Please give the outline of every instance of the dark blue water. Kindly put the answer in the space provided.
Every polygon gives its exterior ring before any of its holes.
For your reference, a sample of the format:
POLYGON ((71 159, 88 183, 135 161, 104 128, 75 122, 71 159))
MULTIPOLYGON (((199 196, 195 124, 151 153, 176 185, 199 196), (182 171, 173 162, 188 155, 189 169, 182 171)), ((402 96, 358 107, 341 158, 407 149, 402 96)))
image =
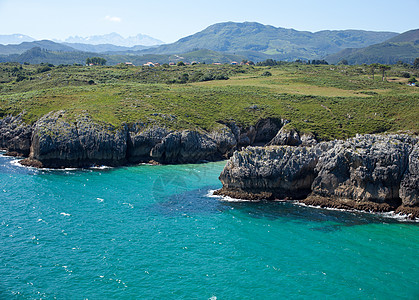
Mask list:
POLYGON ((248 299, 354 299, 419 299, 419 228, 417 224, 366 214, 323 210, 279 202, 273 203, 225 202, 210 196, 208 191, 222 187, 217 178, 225 163, 167 166, 142 166, 96 170, 38 171, 17 166, 11 163, 13 159, 0 156, 0 299, 248 299))

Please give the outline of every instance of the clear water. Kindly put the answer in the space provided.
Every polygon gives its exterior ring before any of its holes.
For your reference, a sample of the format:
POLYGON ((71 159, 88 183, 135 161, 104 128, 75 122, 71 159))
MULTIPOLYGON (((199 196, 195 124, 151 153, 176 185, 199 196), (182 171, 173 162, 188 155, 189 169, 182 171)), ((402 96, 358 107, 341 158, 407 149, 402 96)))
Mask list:
POLYGON ((395 220, 367 214, 333 211, 298 206, 288 203, 232 203, 208 196, 208 191, 221 187, 217 177, 223 168, 224 162, 195 165, 157 166, 144 165, 133 167, 97 170, 38 171, 17 166, 11 163, 13 159, 0 156, 0 299, 261 299, 419 299, 419 226, 414 223, 400 223, 395 220))

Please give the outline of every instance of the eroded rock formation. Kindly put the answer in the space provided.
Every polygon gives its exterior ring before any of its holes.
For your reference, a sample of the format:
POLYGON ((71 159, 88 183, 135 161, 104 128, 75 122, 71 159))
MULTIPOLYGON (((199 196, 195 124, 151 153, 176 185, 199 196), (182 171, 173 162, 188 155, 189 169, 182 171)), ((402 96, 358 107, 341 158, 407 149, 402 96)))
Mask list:
POLYGON ((7 116, 0 120, 0 149, 4 149, 7 150, 9 155, 20 156, 28 156, 30 151, 31 140, 32 130, 31 126, 24 123, 22 119, 22 114, 15 116, 7 116))
POLYGON ((418 197, 419 161, 418 138, 405 135, 365 135, 342 141, 335 141, 322 143, 309 147, 274 146, 261 148, 249 147, 239 152, 235 152, 219 177, 224 187, 217 193, 240 198, 257 199, 287 198, 298 199, 305 198, 304 202, 308 204, 341 208, 352 208, 377 211, 387 211, 404 208, 415 216, 419 216, 418 197))
POLYGON ((153 124, 144 124, 140 122, 129 125, 123 124, 117 128, 109 124, 104 124, 96 122, 86 113, 75 116, 70 116, 64 111, 49 112, 31 126, 26 124, 22 120, 22 115, 5 117, 0 122, 0 148, 28 157, 22 164, 40 167, 58 168, 67 167, 87 167, 93 165, 108 165, 113 166, 152 161, 165 164, 190 163, 219 160, 230 157, 237 147, 247 146, 255 143, 264 145, 270 141, 287 121, 269 118, 260 120, 253 126, 244 128, 234 123, 220 124, 217 129, 211 132, 185 130, 181 131, 175 131, 153 124))

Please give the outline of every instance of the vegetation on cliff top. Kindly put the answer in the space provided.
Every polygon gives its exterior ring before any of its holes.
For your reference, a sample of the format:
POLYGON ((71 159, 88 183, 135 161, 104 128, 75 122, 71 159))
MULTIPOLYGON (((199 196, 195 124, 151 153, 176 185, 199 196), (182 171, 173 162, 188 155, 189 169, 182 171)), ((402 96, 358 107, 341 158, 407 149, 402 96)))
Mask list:
POLYGON ((162 67, 94 66, 90 67, 80 66, 24 65, 8 63, 0 65, 0 116, 25 112, 24 119, 32 123, 49 111, 66 110, 69 116, 87 112, 97 121, 110 123, 116 126, 138 122, 163 125, 176 129, 190 129, 211 130, 224 123, 233 121, 245 127, 255 124, 259 118, 276 117, 291 120, 289 125, 303 132, 313 132, 323 139, 344 138, 360 133, 374 133, 386 131, 409 130, 419 132, 419 88, 407 85, 409 77, 418 76, 418 71, 407 66, 393 66, 387 73, 387 80, 383 81, 380 75, 372 78, 370 66, 346 66, 308 65, 293 63, 272 67, 237 66, 223 65, 163 66, 162 67), (273 76, 261 76, 267 72, 273 76))

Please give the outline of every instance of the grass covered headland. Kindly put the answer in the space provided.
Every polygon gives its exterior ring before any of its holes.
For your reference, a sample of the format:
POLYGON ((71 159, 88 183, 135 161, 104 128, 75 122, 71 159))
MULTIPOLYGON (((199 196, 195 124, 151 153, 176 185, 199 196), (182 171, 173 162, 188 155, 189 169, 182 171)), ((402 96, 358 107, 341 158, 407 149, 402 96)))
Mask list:
POLYGON ((302 132, 312 132, 320 139, 348 138, 358 133, 374 133, 403 130, 419 133, 419 88, 408 84, 408 77, 418 76, 418 71, 407 66, 392 66, 383 81, 381 72, 376 69, 374 77, 369 66, 350 66, 310 65, 291 63, 270 67, 219 65, 202 65, 139 67, 122 65, 116 66, 73 66, 27 65, 5 63, 0 65, 0 117, 24 112, 23 121, 31 124, 50 111, 65 110, 70 118, 87 112, 95 121, 109 123, 117 127, 125 123, 131 124, 136 122, 163 125, 171 129, 192 129, 210 131, 217 128, 219 123, 234 122, 244 127, 254 125, 260 118, 275 117, 290 120, 288 126, 302 132))

